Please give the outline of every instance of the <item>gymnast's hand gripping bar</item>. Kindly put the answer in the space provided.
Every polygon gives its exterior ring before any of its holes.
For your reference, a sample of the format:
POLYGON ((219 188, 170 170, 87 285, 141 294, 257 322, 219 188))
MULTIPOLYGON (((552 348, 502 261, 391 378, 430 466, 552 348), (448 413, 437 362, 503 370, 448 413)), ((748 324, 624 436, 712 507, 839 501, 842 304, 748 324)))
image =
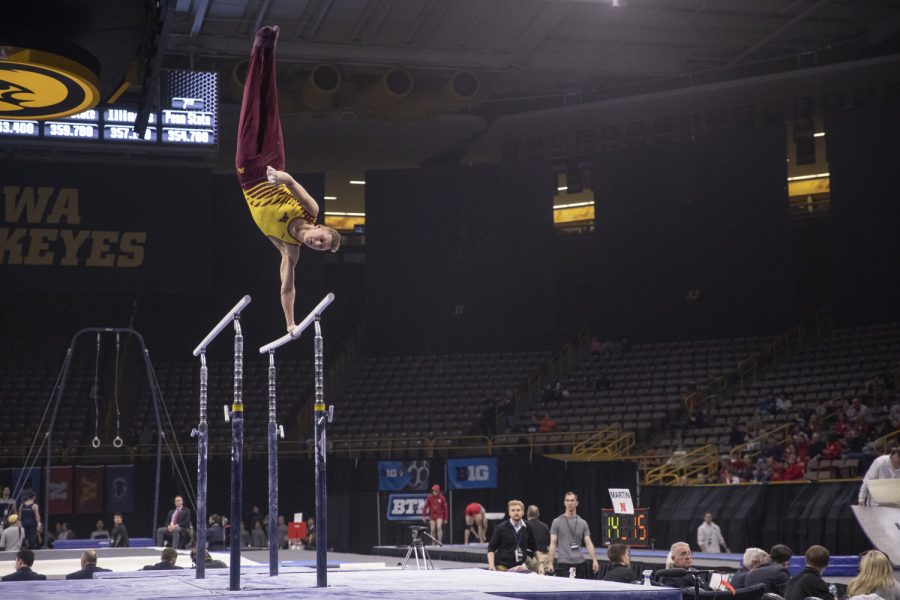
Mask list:
POLYGON ((303 320, 293 331, 263 346, 259 350, 260 354, 264 354, 278 348, 299 337, 303 332, 307 328, 316 320, 333 301, 335 297, 333 293, 328 293, 319 303, 303 320))
POLYGON ((232 322, 251 301, 251 296, 245 295, 221 320, 209 333, 198 346, 194 350, 192 355, 196 357, 206 350, 206 348, 217 336, 224 328, 232 322))

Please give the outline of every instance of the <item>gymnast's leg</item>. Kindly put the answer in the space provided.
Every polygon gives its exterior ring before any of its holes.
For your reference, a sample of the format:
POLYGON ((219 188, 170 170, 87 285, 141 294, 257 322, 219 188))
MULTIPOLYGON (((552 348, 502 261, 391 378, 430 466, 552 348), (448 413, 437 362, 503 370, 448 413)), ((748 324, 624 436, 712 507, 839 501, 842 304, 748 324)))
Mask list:
POLYGON ((245 83, 240 116, 235 160, 239 180, 244 190, 266 179, 266 168, 269 164, 281 171, 285 166, 283 139, 279 114, 274 51, 279 29, 275 27, 262 27, 255 35, 245 83))

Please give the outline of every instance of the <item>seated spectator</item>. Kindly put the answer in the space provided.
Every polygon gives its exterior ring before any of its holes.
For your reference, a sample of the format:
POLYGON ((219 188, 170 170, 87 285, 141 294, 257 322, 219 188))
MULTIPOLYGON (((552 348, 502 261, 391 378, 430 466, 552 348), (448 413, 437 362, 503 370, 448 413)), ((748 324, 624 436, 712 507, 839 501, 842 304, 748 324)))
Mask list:
POLYGON ((767 483, 772 480, 774 473, 774 460, 771 456, 767 458, 758 460, 756 467, 754 470, 754 481, 761 483, 767 483))
POLYGON ((805 462, 799 457, 796 457, 792 463, 788 464, 782 476, 782 481, 792 481, 804 479, 806 466, 805 462))
POLYGON ((307 520, 307 537, 304 541, 304 545, 306 549, 315 549, 317 537, 316 532, 316 523, 314 517, 310 516, 307 520))
POLYGON ((785 545, 779 544, 772 547, 768 555, 769 561, 748 573, 745 580, 745 588, 761 583, 765 583, 767 593, 773 593, 784 596, 786 587, 790 579, 788 568, 793 551, 785 545))
POLYGON ((545 412, 543 416, 538 423, 538 429, 537 429, 539 433, 547 433, 555 431, 557 425, 555 420, 550 416, 549 412, 545 412))
POLYGON ((694 588, 695 580, 699 579, 700 589, 705 590, 710 590, 708 583, 692 568, 693 561, 692 554, 689 544, 682 542, 676 542, 671 547, 666 563, 666 569, 656 574, 657 581, 664 586, 676 588, 694 588), (684 573, 680 574, 682 569, 684 573))
POLYGON ((835 431, 829 434, 827 443, 824 450, 822 451, 821 456, 824 459, 832 460, 841 459, 843 452, 843 446, 839 436, 835 431))
POLYGON ((78 538, 75 532, 69 528, 68 522, 63 522, 61 526, 62 531, 57 539, 66 540, 73 540, 78 538))
POLYGON ((785 414, 790 412, 793 407, 792 401, 789 396, 780 395, 775 398, 775 408, 777 413, 785 414))
MULTIPOLYGON (((224 562, 219 560, 213 559, 208 551, 204 550, 205 558, 204 567, 208 569, 211 568, 229 568, 224 562)), ((197 562, 197 552, 196 548, 191 550, 190 555, 191 560, 193 565, 196 566, 197 562)))
POLYGON ((18 516, 15 514, 10 514, 7 518, 8 525, 0 535, 0 550, 11 552, 18 552, 21 548, 25 538, 24 530, 18 521, 18 516))
POLYGON ((631 566, 630 553, 628 546, 624 544, 614 543, 607 548, 607 555, 610 562, 610 566, 602 579, 605 581, 624 583, 633 583, 637 578, 631 566))
POLYGON ((784 596, 785 600, 801 600, 812 597, 824 600, 834 600, 826 584, 821 575, 829 564, 830 554, 826 548, 818 545, 813 545, 805 553, 806 566, 801 573, 791 578, 787 585, 786 591, 784 596))
POLYGON ((178 553, 174 548, 168 547, 163 549, 161 556, 161 561, 155 564, 144 566, 142 570, 175 570, 184 568, 176 565, 178 553))
POLYGON ((826 437, 816 430, 810 436, 810 440, 808 448, 808 460, 821 455, 825 448, 826 442, 826 437))
POLYGON ((875 594, 884 600, 900 600, 900 583, 894 578, 892 564, 885 554, 877 550, 869 550, 861 556, 858 575, 849 581, 847 595, 851 598, 862 595, 875 594))
POLYGON ((860 397, 854 397, 851 402, 845 413, 847 420, 851 421, 860 416, 866 422, 871 423, 875 420, 871 410, 869 407, 862 403, 860 397))
POLYGON ((35 572, 31 568, 34 562, 35 556, 33 551, 24 547, 17 552, 15 562, 15 572, 11 574, 1 577, 0 581, 29 581, 46 580, 46 576, 35 572))
POLYGON ((210 550, 223 550, 225 547, 225 532, 223 524, 223 520, 221 516, 217 514, 212 514, 209 518, 209 525, 206 531, 206 543, 210 550))
POLYGON ((240 528, 239 533, 240 543, 241 547, 251 547, 251 534, 247 530, 243 519, 240 524, 240 528))
POLYGON ((95 525, 96 529, 90 533, 90 539, 109 539, 110 535, 109 531, 105 529, 105 525, 102 520, 98 520, 95 525))
POLYGON ((191 527, 191 512, 189 508, 184 506, 184 502, 182 496, 176 495, 174 499, 174 508, 169 511, 164 526, 158 528, 156 532, 156 546, 163 546, 165 536, 171 535, 172 543, 172 547, 177 548, 182 547, 182 541, 187 541, 191 527))
POLYGON ((742 565, 731 578, 730 583, 735 589, 747 587, 745 582, 747 574, 752 570, 755 569, 769 561, 769 554, 761 548, 752 547, 746 549, 743 555, 742 561, 742 565))
POLYGON ((251 537, 251 546, 256 547, 266 547, 268 543, 266 532, 264 530, 260 521, 255 521, 253 530, 250 535, 251 537))
POLYGON ((109 572, 111 569, 101 568, 97 565, 97 553, 93 550, 85 550, 81 556, 81 570, 66 575, 66 579, 93 579, 93 574, 97 572, 109 572))

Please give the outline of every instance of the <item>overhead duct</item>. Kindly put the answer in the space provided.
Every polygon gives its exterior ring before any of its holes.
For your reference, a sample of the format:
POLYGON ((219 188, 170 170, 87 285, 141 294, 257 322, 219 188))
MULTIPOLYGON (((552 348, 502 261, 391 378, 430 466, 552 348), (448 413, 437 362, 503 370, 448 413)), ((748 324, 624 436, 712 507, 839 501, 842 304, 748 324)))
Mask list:
POLYGON ((359 112, 376 112, 396 106, 409 96, 413 88, 413 78, 406 70, 395 68, 386 72, 371 84, 361 88, 357 94, 355 103, 359 112))
MULTIPOLYGON (((223 87, 225 94, 234 101, 240 104, 243 98, 243 93, 250 61, 245 59, 234 63, 225 75, 226 83, 223 87)), ((296 92, 286 87, 279 86, 279 108, 282 113, 298 112, 302 110, 301 103, 296 92)), ((283 72, 279 69, 279 78, 289 81, 297 79, 291 71, 283 72)))
POLYGON ((313 70, 300 86, 300 96, 306 109, 314 113, 322 113, 330 111, 334 107, 336 95, 341 85, 342 80, 340 72, 334 67, 330 65, 318 65, 313 70))
POLYGON ((397 105, 373 112, 373 116, 389 120, 404 121, 423 120, 444 113, 450 113, 458 111, 469 105, 478 94, 479 86, 479 80, 473 73, 461 71, 456 73, 451 77, 436 91, 423 91, 414 93, 397 105))

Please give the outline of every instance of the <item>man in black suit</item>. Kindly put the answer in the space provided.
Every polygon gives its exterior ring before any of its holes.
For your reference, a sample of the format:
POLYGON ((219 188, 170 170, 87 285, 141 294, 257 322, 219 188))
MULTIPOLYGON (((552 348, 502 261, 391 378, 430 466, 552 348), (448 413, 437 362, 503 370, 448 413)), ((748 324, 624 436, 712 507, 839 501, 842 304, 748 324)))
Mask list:
POLYGON ((176 549, 168 547, 161 552, 161 561, 153 565, 147 565, 142 568, 142 570, 173 570, 182 569, 184 568, 175 564, 178 555, 176 549))
POLYGON ((114 526, 110 535, 111 538, 110 547, 129 547, 130 543, 126 526, 124 525, 122 515, 119 513, 114 513, 114 526))
POLYGON ((609 581, 621 583, 634 583, 637 578, 631 565, 629 546, 619 543, 614 543, 609 545, 607 551, 607 555, 611 564, 609 568, 602 579, 605 581, 609 581))
POLYGON ((787 584, 791 580, 788 568, 792 554, 792 550, 784 544, 777 544, 771 548, 769 555, 771 562, 761 565, 747 573, 744 582, 744 587, 749 587, 759 583, 766 583, 766 593, 773 593, 784 596, 787 584))
POLYGON ((655 577, 662 586, 677 588, 693 588, 699 583, 700 590, 710 590, 708 583, 701 574, 692 568, 693 564, 692 552, 688 543, 684 542, 676 542, 671 546, 666 565, 666 569, 655 573, 655 577))
POLYGON ((180 548, 181 535, 187 535, 191 525, 191 513, 188 507, 183 506, 183 498, 178 494, 174 499, 175 507, 169 511, 167 517, 165 525, 157 529, 156 542, 156 546, 163 546, 163 539, 166 534, 170 534, 172 538, 172 548, 180 548))
POLYGON ((32 571, 31 567, 34 562, 35 556, 33 551, 29 549, 20 549, 16 555, 15 567, 16 571, 13 573, 2 577, 0 580, 5 581, 29 581, 46 580, 46 576, 32 571))
POLYGON ((101 568, 97 565, 97 553, 93 550, 85 550, 81 556, 81 570, 66 575, 66 579, 93 579, 93 574, 96 572, 109 572, 111 569, 101 568))
POLYGON ((806 568, 799 574, 790 579, 785 594, 785 600, 802 600, 809 597, 815 597, 824 600, 833 600, 832 595, 829 591, 828 586, 821 576, 829 563, 831 553, 825 548, 818 545, 813 545, 805 552, 806 568))

